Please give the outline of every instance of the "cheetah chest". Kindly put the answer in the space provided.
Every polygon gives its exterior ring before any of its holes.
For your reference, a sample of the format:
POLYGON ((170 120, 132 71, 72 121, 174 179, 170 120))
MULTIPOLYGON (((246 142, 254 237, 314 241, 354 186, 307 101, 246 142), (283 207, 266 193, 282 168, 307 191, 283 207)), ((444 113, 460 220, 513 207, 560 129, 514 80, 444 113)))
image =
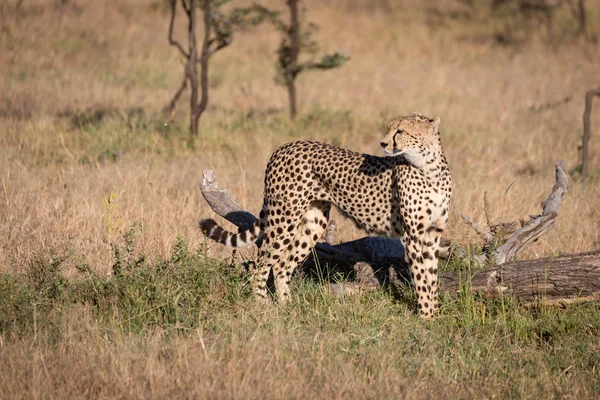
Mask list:
POLYGON ((447 195, 439 190, 433 188, 428 195, 428 201, 426 206, 426 210, 429 220, 429 225, 435 225, 438 221, 447 219, 447 215, 449 204, 449 199, 447 195))

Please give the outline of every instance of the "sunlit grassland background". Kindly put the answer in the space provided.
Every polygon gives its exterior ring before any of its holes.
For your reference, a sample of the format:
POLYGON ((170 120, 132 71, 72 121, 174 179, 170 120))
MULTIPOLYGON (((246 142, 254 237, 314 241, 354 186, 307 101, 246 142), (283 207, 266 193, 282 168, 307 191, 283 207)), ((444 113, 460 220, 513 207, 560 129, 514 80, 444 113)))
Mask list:
MULTIPOLYGON (((379 143, 386 120, 415 111, 442 119, 441 133, 454 181, 454 195, 447 237, 462 247, 478 241, 460 220, 461 212, 483 223, 483 194, 487 192, 494 222, 512 220, 538 213, 554 182, 554 162, 563 159, 576 178, 585 91, 600 85, 600 54, 597 42, 570 37, 574 22, 566 15, 557 15, 551 38, 541 26, 522 34, 510 16, 488 16, 484 2, 470 11, 462 2, 446 0, 430 2, 348 0, 332 2, 306 1, 307 19, 318 24, 322 52, 345 51, 352 59, 340 69, 301 74, 298 84, 300 114, 295 124, 288 121, 286 89, 275 84, 275 58, 281 35, 267 25, 237 34, 232 44, 210 60, 210 107, 201 120, 199 137, 191 141, 187 131, 187 97, 182 97, 172 122, 161 112, 182 80, 183 60, 167 42, 168 7, 162 1, 23 1, 0 2, 0 378, 1 397, 93 397, 302 398, 549 397, 593 398, 600 396, 600 324, 597 305, 527 309, 508 299, 496 302, 470 298, 444 301, 441 318, 425 325, 412 314, 411 300, 398 300, 384 290, 361 297, 336 297, 327 293, 325 284, 297 276, 293 303, 283 308, 262 309, 251 302, 245 276, 237 267, 253 250, 236 254, 206 241, 196 229, 199 216, 213 216, 197 189, 204 169, 215 169, 220 186, 229 189, 242 206, 256 214, 261 206, 264 168, 271 153, 280 145, 296 139, 320 140, 357 151, 380 155, 379 143), (498 33, 514 35, 512 43, 498 42, 498 33)), ((600 249, 600 112, 592 113, 591 178, 574 182, 564 201, 554 231, 527 250, 524 259, 600 249)), ((336 214, 336 241, 352 240, 365 234, 336 214)), ((600 35, 600 3, 588 0, 588 35, 600 35)), ((270 1, 265 4, 285 12, 282 2, 270 1)), ((176 35, 185 40, 182 17, 176 35)))

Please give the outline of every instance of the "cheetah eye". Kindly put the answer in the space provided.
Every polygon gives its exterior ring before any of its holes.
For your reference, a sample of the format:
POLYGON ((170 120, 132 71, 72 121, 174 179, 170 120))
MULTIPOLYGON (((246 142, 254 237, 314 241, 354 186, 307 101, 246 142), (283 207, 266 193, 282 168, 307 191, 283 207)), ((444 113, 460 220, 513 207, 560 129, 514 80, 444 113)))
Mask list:
POLYGON ((404 133, 404 131, 399 129, 394 133, 396 134, 400 134, 404 133))

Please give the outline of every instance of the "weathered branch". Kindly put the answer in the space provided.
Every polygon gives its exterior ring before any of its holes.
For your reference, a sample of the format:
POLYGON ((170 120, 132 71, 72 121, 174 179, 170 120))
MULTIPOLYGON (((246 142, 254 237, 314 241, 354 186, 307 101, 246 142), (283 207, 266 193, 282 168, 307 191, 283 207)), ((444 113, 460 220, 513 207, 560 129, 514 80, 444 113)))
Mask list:
POLYGON ((589 143, 591 126, 590 119, 592 108, 592 100, 594 96, 600 96, 600 88, 596 88, 588 91, 585 97, 585 107, 583 117, 583 135, 582 140, 581 163, 581 177, 584 178, 588 175, 588 147, 589 143))
MULTIPOLYGON (((570 179, 564 168, 564 163, 561 161, 555 165, 556 182, 549 197, 542 204, 542 214, 537 216, 531 216, 529 221, 519 223, 522 227, 516 231, 518 224, 516 221, 512 223, 503 223, 492 226, 488 226, 489 233, 482 228, 478 226, 465 216, 461 215, 465 222, 475 230, 479 235, 483 237, 485 242, 484 249, 488 249, 498 243, 504 243, 492 251, 485 257, 485 263, 489 265, 495 265, 502 264, 515 259, 527 246, 536 241, 542 236, 550 232, 554 225, 560 205, 570 185, 570 179), (511 233, 513 234, 504 241, 504 236, 511 233)), ((489 220, 489 216, 485 218, 489 220)))
POLYGON ((216 182, 216 176, 213 170, 203 170, 203 178, 200 184, 200 189, 203 196, 209 205, 215 212, 243 230, 249 228, 256 222, 257 218, 249 212, 243 209, 232 197, 229 191, 219 188, 216 182))
POLYGON ((547 234, 553 228, 558 212, 561 203, 570 185, 570 179, 567 173, 564 169, 564 162, 560 161, 555 165, 556 182, 550 195, 542 204, 543 211, 541 215, 532 218, 524 224, 524 226, 516 232, 500 247, 494 252, 490 261, 494 264, 502 264, 508 261, 514 260, 527 246, 536 241, 542 236, 547 234))

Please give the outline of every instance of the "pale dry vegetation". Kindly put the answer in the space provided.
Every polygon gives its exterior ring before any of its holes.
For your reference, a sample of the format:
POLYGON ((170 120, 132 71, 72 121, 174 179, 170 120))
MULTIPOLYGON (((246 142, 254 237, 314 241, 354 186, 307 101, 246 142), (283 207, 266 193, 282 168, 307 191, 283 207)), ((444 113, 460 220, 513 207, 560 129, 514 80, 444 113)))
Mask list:
MULTIPOLYGON (((339 70, 303 74, 298 81, 300 116, 295 124, 288 123, 286 90, 274 83, 274 61, 280 35, 266 25, 236 36, 232 45, 211 59, 211 99, 196 141, 188 139, 185 97, 173 122, 167 124, 161 111, 178 87, 183 60, 167 42, 168 6, 163 1, 32 1, 0 3, 0 271, 5 280, 0 290, 13 290, 12 277, 31 275, 32 264, 46 265, 59 258, 61 277, 102 282, 110 277, 115 261, 114 249, 134 222, 138 226, 132 246, 144 255, 147 266, 171 259, 181 235, 192 254, 201 249, 196 268, 231 253, 205 241, 195 227, 199 217, 212 215, 197 189, 203 168, 216 170, 220 185, 229 189, 241 205, 256 213, 262 201, 264 166, 277 146, 295 139, 315 139, 380 156, 381 127, 390 118, 415 111, 442 118, 441 130, 455 185, 448 237, 462 245, 477 241, 458 217, 460 212, 483 221, 483 192, 487 192, 496 220, 509 220, 537 213, 554 180, 554 162, 564 159, 569 170, 577 166, 585 91, 600 84, 600 55, 598 44, 558 35, 550 42, 541 29, 526 42, 504 47, 493 40, 494 23, 474 23, 460 16, 464 5, 448 0, 423 3, 356 0, 307 2, 308 18, 319 25, 322 52, 346 51, 352 59, 339 70)), ((409 306, 382 293, 344 303, 320 292, 319 288, 301 282, 301 294, 288 310, 257 310, 241 295, 222 303, 217 300, 242 284, 237 277, 230 284, 208 291, 211 301, 185 304, 198 308, 186 322, 140 322, 140 329, 123 329, 121 297, 109 297, 107 308, 97 311, 93 302, 71 305, 75 294, 53 296, 47 322, 33 330, 34 311, 27 308, 27 323, 21 324, 13 308, 3 305, 6 317, 0 328, 0 386, 7 397, 154 397, 245 398, 250 393, 256 397, 419 397, 424 393, 476 398, 479 387, 490 397, 556 396, 599 397, 599 374, 597 339, 600 333, 596 307, 543 313, 537 317, 514 305, 495 314, 497 305, 448 305, 446 316, 426 327, 412 317, 409 306), (467 309, 480 317, 463 318, 467 309), (447 392, 433 383, 449 384, 447 392), (277 388, 276 378, 289 380, 277 388)), ((573 183, 552 233, 531 247, 524 256, 529 258, 600 249, 600 110, 592 114, 590 179, 573 183)), ((346 241, 364 234, 336 215, 336 241, 346 241)), ((600 35, 600 4, 589 0, 589 32, 600 35)), ((48 294, 31 291, 22 301, 30 306, 48 294)), ((226 267, 210 270, 221 277, 226 267)), ((266 4, 285 10, 277 1, 266 4)), ((564 30, 570 21, 558 19, 564 30)), ((151 310, 163 304, 147 302, 151 310)), ((176 294, 164 301, 179 302, 176 294)))

